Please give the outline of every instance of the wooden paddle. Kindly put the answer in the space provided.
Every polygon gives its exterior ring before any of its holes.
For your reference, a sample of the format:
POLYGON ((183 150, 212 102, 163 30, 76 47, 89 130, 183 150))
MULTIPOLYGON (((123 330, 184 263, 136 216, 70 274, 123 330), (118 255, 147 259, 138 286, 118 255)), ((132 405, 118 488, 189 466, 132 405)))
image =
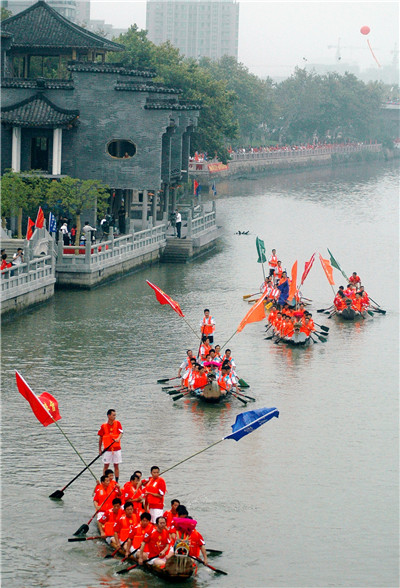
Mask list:
POLYGON ((315 325, 319 327, 323 330, 327 332, 329 332, 330 328, 326 326, 318 324, 319 323, 314 322, 315 325))
POLYGON ((333 305, 331 305, 331 306, 325 309, 319 309, 318 308, 317 313, 325 313, 327 311, 331 311, 329 310, 333 308, 333 305))
POLYGON ((64 494, 64 491, 85 471, 111 447, 115 442, 115 440, 113 440, 111 444, 106 448, 84 468, 80 471, 78 475, 73 478, 69 483, 60 490, 57 490, 50 495, 49 494, 49 498, 56 499, 61 499, 64 494))
POLYGON ((327 339, 321 336, 315 331, 313 333, 315 334, 320 341, 325 343, 326 341, 327 343, 327 339))
MULTIPOLYGON (((109 559, 114 558, 114 557, 129 539, 129 536, 124 540, 122 544, 110 554, 107 554, 105 557, 104 555, 104 559, 109 559)), ((124 559, 126 559, 125 557, 124 559)))
POLYGON ((244 388, 248 388, 251 386, 245 382, 242 378, 239 378, 238 382, 241 387, 244 388))
POLYGON ((89 520, 87 524, 83 524, 75 533, 72 534, 75 536, 79 536, 84 535, 88 532, 90 524, 95 517, 97 513, 101 510, 101 508, 115 490, 117 486, 115 486, 98 508, 93 515, 89 520))
MULTIPOLYGON (((121 574, 120 575, 128 573, 130 570, 134 569, 139 566, 144 564, 141 564, 137 563, 133 565, 118 571, 117 570, 117 574, 121 574)), ((159 554, 157 555, 152 557, 145 561, 147 562, 145 563, 149 562, 154 559, 158 558, 161 555, 159 554)))
POLYGON ((76 537, 70 538, 69 537, 68 542, 76 542, 94 540, 103 538, 100 536, 93 536, 91 537, 76 537))
POLYGON ((210 565, 205 563, 204 561, 199 558, 194 556, 190 556, 191 558, 207 567, 217 573, 225 575, 228 575, 228 573, 220 569, 214 567, 210 565))
POLYGON ((247 300, 247 299, 257 295, 260 296, 261 294, 261 292, 257 292, 253 294, 245 295, 243 296, 243 300, 247 300))
POLYGON ((178 379, 181 377, 179 376, 171 378, 158 379, 157 382, 158 383, 165 383, 173 380, 178 379))
POLYGON ((223 554, 223 551, 219 550, 212 549, 208 548, 206 548, 207 554, 211 556, 218 556, 223 554))
POLYGON ((387 311, 380 308, 374 307, 371 306, 372 311, 376 313, 380 313, 385 315, 387 311))
POLYGON ((121 559, 120 563, 122 563, 127 560, 127 559, 135 554, 140 548, 135 549, 132 553, 130 553, 123 558, 121 559))

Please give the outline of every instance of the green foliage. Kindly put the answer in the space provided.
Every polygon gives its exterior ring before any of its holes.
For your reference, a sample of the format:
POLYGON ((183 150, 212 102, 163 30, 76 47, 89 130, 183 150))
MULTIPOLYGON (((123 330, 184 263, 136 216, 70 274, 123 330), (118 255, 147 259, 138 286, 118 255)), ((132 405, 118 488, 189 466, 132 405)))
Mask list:
POLYGON ((379 128, 380 107, 383 96, 383 88, 380 84, 374 83, 366 84, 358 79, 352 74, 346 73, 342 75, 335 73, 329 73, 323 76, 297 68, 292 76, 278 85, 276 98, 279 106, 279 115, 274 124, 279 131, 279 141, 290 143, 311 141, 314 134, 320 141, 367 140, 371 138, 376 138, 379 128))
POLYGON ((79 215, 85 210, 95 207, 101 215, 106 211, 109 197, 108 187, 101 182, 96 180, 82 180, 66 176, 57 181, 52 181, 47 196, 49 205, 60 205, 74 215, 79 215))
POLYGON ((2 21, 12 16, 12 12, 6 8, 2 6, 1 8, 1 12, 0 17, 1 21, 2 21))

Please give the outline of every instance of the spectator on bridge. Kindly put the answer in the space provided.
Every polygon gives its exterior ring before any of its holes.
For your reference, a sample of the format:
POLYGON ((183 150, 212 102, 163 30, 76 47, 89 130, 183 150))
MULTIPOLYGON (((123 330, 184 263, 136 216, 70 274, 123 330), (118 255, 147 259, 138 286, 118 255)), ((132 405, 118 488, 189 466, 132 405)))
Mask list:
POLYGON ((16 253, 14 253, 13 258, 13 264, 15 265, 19 265, 24 262, 23 255, 23 250, 22 248, 18 248, 16 253))

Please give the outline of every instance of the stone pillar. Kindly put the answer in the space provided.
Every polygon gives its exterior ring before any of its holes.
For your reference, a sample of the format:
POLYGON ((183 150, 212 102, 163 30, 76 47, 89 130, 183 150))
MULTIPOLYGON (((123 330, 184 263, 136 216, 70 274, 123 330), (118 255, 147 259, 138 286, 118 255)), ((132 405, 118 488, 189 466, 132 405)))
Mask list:
POLYGON ((142 215, 142 230, 146 230, 148 227, 147 221, 148 205, 148 191, 143 189, 142 215))
POLYGON ((172 193, 172 200, 171 207, 171 211, 175 211, 176 209, 176 189, 174 189, 172 193))
POLYGON ((13 172, 21 172, 21 127, 12 127, 12 161, 11 166, 13 172))
POLYGON ((155 192, 152 199, 152 212, 153 222, 153 226, 156 226, 157 222, 157 196, 156 192, 155 192))
POLYGON ((192 210, 190 209, 188 210, 187 229, 187 237, 190 238, 192 237, 192 210))
POLYGON ((166 214, 168 220, 169 212, 169 184, 165 184, 164 189, 164 211, 166 214))
POLYGON ((89 265, 90 265, 91 259, 91 246, 92 248, 91 240, 91 234, 89 231, 86 233, 85 252, 85 263, 89 265))
POLYGON ((62 145, 62 128, 54 128, 53 133, 53 143, 52 166, 52 175, 61 175, 61 167, 62 145))

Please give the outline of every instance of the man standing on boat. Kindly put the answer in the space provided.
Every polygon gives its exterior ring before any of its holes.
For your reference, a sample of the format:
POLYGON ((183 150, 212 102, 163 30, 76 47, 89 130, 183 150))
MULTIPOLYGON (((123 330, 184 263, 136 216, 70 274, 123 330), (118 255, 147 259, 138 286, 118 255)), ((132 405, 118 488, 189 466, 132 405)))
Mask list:
POLYGON ((108 419, 106 423, 102 424, 98 432, 99 440, 99 454, 114 441, 109 450, 104 453, 102 459, 104 466, 103 474, 108 469, 110 464, 114 464, 115 478, 116 482, 118 482, 119 476, 119 465, 122 461, 121 448, 120 442, 123 432, 122 426, 120 422, 116 420, 116 411, 110 408, 107 412, 108 419))
POLYGON ((204 316, 200 324, 200 328, 203 342, 208 338, 211 345, 212 345, 214 340, 215 324, 214 318, 210 314, 210 310, 206 308, 204 311, 204 316))
POLYGON ((163 516, 164 508, 164 498, 167 491, 165 480, 160 477, 160 470, 158 466, 153 466, 151 469, 151 477, 145 487, 144 492, 147 507, 152 519, 152 523, 155 524, 157 517, 163 516))
POLYGON ((276 249, 272 249, 272 251, 271 255, 268 260, 269 268, 269 276, 274 276, 274 274, 278 264, 278 258, 276 254, 276 249))

